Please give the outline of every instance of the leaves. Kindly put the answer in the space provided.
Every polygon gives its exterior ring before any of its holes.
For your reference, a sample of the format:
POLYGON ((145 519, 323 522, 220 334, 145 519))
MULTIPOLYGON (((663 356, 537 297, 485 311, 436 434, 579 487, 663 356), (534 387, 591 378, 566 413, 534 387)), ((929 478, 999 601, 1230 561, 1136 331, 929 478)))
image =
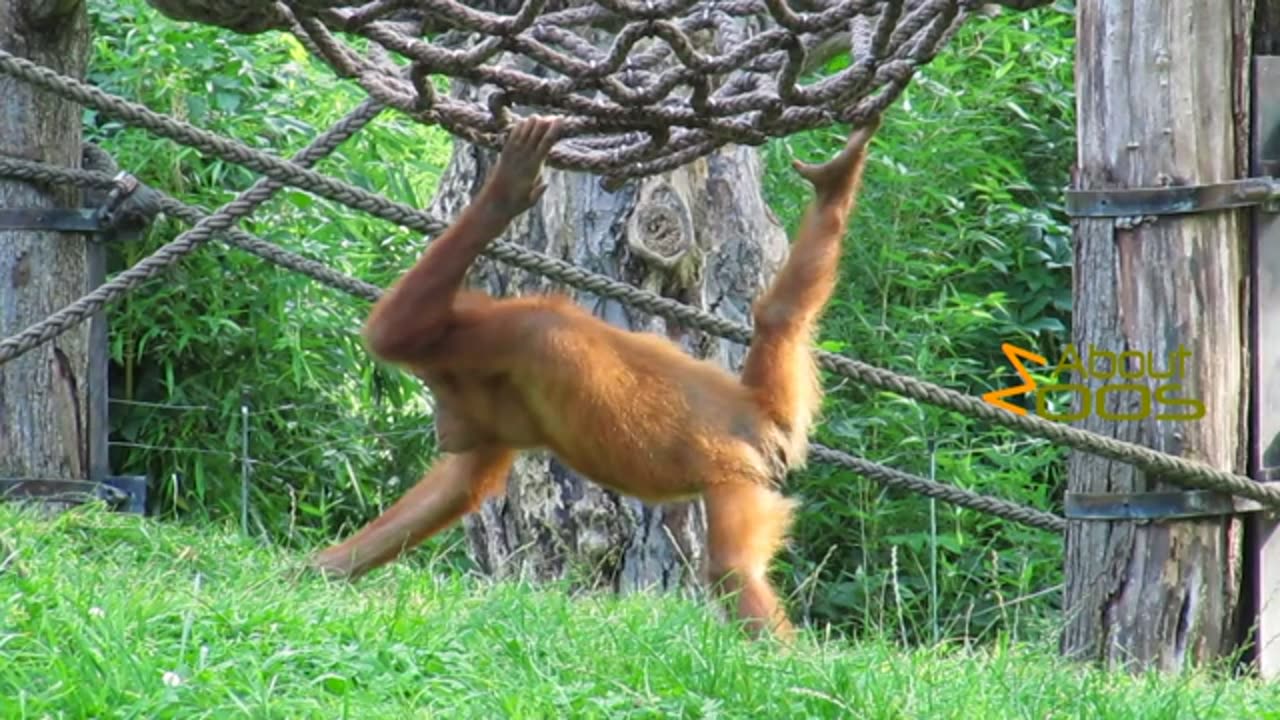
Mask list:
MULTIPOLYGON (((1060 198, 1074 154, 1073 26, 1069 12, 1046 9, 970 21, 931 64, 921 69, 898 103, 890 108, 874 141, 863 190, 844 251, 842 283, 823 323, 822 343, 856 358, 975 395, 1005 385, 1013 375, 998 348, 1006 340, 1051 356, 1069 338, 1071 240, 1060 198)), ((931 632, 929 563, 936 546, 939 623, 943 632, 974 636, 1019 629, 1002 613, 970 614, 1003 598, 1024 595, 1059 582, 1060 539, 937 503, 938 533, 931 534, 929 500, 892 493, 849 473, 814 466, 789 482, 804 499, 785 570, 787 583, 805 588, 804 610, 814 620, 846 629, 877 628, 888 614, 901 618, 910 637, 929 637, 931 632), (981 559, 989 556, 1026 562, 1025 572, 994 575, 981 559)), ((1051 511, 1058 507, 1063 451, 1010 432, 978 425, 953 413, 830 377, 819 439, 882 463, 927 477, 930 469, 929 443, 937 444, 937 479, 1051 511)), ((788 166, 791 156, 814 162, 834 153, 844 139, 839 129, 804 133, 765 145, 767 199, 791 229, 808 198, 788 166)), ((1025 606, 1029 618, 1053 609, 1054 597, 1050 593, 1025 606)))
MULTIPOLYGON (((1010 376, 998 347, 1005 339, 1051 356, 1069 333, 1071 241, 1060 198, 1074 150, 1073 23, 1069 10, 1047 9, 973 19, 914 80, 875 137, 865 186, 842 263, 842 282, 823 325, 823 347, 974 394, 1005 385, 1010 376)), ((111 309, 113 471, 151 476, 153 507, 163 515, 239 521, 241 468, 250 468, 251 531, 284 544, 332 536, 378 512, 421 472, 432 448, 426 395, 416 380, 371 362, 356 333, 366 305, 215 242, 111 309)), ((987 610, 1058 583, 1059 539, 971 512, 890 493, 847 472, 815 466, 793 478, 790 489, 804 500, 792 547, 780 565, 798 612, 846 630, 901 624, 911 637, 926 636, 933 607, 944 632, 971 638, 1019 631, 1025 618, 1053 608, 1052 592, 1024 604, 1022 617, 987 610), (936 586, 927 569, 935 557, 940 566, 936 586)), ((98 86, 281 156, 290 155, 364 98, 355 83, 338 82, 289 35, 241 36, 197 24, 169 22, 140 0, 90 5, 96 29, 90 78, 98 86)), ((831 378, 819 439, 916 474, 928 475, 935 444, 938 479, 1049 510, 1059 502, 1062 451, 945 411, 831 378)), ((418 235, 288 188, 240 227, 371 282, 386 285, 421 249, 418 235)), ((429 199, 449 157, 450 137, 389 112, 319 165, 319 170, 421 207, 429 199)), ((216 208, 255 181, 255 174, 86 111, 87 134, 144 181, 205 208, 216 208)), ((819 162, 844 143, 843 129, 829 127, 765 144, 767 200, 785 225, 793 229, 809 196, 789 166, 792 157, 819 162)), ((113 248, 113 271, 131 265, 185 228, 164 219, 140 243, 113 248)), ((848 65, 848 55, 831 60, 827 72, 848 65)), ((345 685, 328 683, 331 694, 351 692, 345 685)))
MULTIPOLYGON (((212 519, 239 517, 241 463, 249 464, 254 529, 284 543, 299 540, 299 533, 333 534, 376 513, 387 501, 382 477, 416 475, 430 456, 429 421, 417 382, 395 372, 382 377, 400 403, 370 403, 365 385, 371 361, 353 333, 368 305, 214 242, 111 309, 113 471, 149 475, 154 508, 163 515, 192 513, 212 519), (240 406, 243 393, 250 402, 247 448, 240 406)), ((101 87, 279 155, 290 155, 356 105, 364 95, 352 84, 334 84, 329 70, 300 52, 295 40, 282 35, 240 36, 200 25, 170 22, 138 0, 91 8, 96 30, 91 76, 101 87)), ((284 190, 241 227, 356 276, 383 284, 416 253, 416 236, 296 190, 284 190)), ((448 157, 449 137, 440 131, 388 116, 345 144, 323 167, 326 172, 414 203, 428 197, 448 157)), ((89 138, 102 144, 128 171, 190 203, 215 209, 257 179, 244 169, 86 113, 89 138)), ((186 227, 163 220, 139 243, 118 248, 112 272, 133 264, 186 227)))

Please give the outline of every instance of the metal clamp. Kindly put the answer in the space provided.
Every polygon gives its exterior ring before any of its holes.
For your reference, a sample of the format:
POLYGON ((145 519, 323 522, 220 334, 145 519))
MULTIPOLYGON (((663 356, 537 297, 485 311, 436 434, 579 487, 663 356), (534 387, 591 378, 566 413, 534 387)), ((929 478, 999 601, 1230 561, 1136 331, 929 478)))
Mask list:
POLYGON ((115 226, 116 215, 127 199, 137 191, 141 184, 135 177, 124 171, 120 171, 113 179, 114 185, 102 203, 95 211, 95 216, 106 228, 115 226))
POLYGON ((105 234, 114 228, 118 213, 128 199, 141 187, 141 183, 132 175, 122 171, 115 176, 113 187, 99 206, 76 209, 29 208, 0 208, 0 231, 11 230, 24 230, 105 234))
POLYGON ((0 500, 33 500, 43 502, 60 502, 80 504, 94 500, 102 500, 114 509, 128 500, 128 493, 105 484, 88 481, 76 480, 33 478, 0 478, 0 500))
POLYGON ((1066 212, 1073 217, 1108 218, 1185 214, 1263 205, 1270 212, 1280 211, 1275 205, 1280 198, 1280 182, 1270 177, 1258 177, 1212 184, 1122 189, 1092 190, 1066 190, 1065 195, 1066 212))
POLYGON ((103 501, 113 510, 145 515, 147 477, 143 476, 108 476, 101 482, 78 480, 38 478, 0 478, 0 501, 23 500, 80 504, 98 500, 103 501))
POLYGON ((77 210, 33 208, 0 208, 0 231, 11 230, 24 230, 89 233, 101 233, 108 229, 99 217, 96 210, 90 209, 77 210))
POLYGON ((1064 500, 1064 516, 1070 520, 1090 520, 1113 521, 1117 520, 1152 521, 1223 516, 1263 510, 1263 506, 1256 501, 1207 490, 1122 493, 1066 493, 1064 500))

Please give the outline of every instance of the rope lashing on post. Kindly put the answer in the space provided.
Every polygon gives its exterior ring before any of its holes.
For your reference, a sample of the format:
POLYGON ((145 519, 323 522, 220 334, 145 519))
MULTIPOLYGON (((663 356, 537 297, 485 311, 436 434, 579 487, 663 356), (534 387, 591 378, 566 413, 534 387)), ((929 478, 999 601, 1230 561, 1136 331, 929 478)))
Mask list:
MULTIPOLYGON (((1127 463, 1164 480, 1200 489, 1224 492, 1255 500, 1270 507, 1280 507, 1280 488, 1203 464, 1031 415, 1017 415, 988 404, 978 398, 819 349, 816 354, 820 365, 833 373, 885 390, 1117 461, 1127 463)), ((428 234, 437 234, 444 224, 424 212, 286 161, 157 113, 0 50, 0 70, 56 94, 226 160, 263 173, 274 180, 306 190, 339 203, 428 234)), ((725 339, 749 344, 752 332, 748 327, 519 246, 499 240, 484 250, 486 256, 629 305, 725 339)), ((33 332, 38 325, 0 343, 0 364, 26 350, 12 341, 33 332)), ((41 329, 38 337, 52 337, 46 329, 41 329)))
MULTIPOLYGON (((99 309, 164 271, 209 240, 214 234, 231 227, 241 218, 246 217, 286 185, 275 180, 261 179, 217 211, 203 218, 194 226, 146 258, 40 322, 0 342, 0 360, 1 364, 61 335, 87 319, 99 309)), ((384 109, 375 101, 367 100, 296 154, 295 161, 302 166, 308 166, 329 155, 343 142, 360 130, 384 109)))
MULTIPOLYGON (((376 302, 384 290, 375 285, 339 272, 322 263, 293 252, 234 227, 230 227, 217 233, 225 242, 281 267, 309 277, 323 284, 358 298, 376 302)), ((111 189, 117 183, 113 175, 88 170, 60 167, 38 162, 0 156, 0 177, 37 183, 75 185, 85 188, 111 189)), ((208 217, 208 212, 178 200, 154 188, 149 188, 153 210, 184 221, 194 226, 208 217)), ((155 252, 151 257, 164 252, 168 244, 155 252)), ((189 253, 174 258, 175 262, 189 253)))

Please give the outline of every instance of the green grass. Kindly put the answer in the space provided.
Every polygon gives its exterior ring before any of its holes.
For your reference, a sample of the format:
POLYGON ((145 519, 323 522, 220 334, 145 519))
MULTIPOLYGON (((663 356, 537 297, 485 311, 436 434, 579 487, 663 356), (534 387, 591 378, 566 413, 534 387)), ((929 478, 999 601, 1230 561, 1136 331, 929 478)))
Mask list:
POLYGON ((1280 717, 1280 688, 1195 674, 1175 678, 1107 673, 1066 664, 1045 647, 999 641, 981 649, 946 647, 905 651, 886 642, 839 642, 806 635, 792 652, 742 640, 702 605, 672 597, 570 597, 562 592, 462 578, 425 559, 377 572, 355 586, 333 584, 297 572, 299 557, 243 539, 231 531, 175 526, 83 508, 49 520, 0 506, 0 718, 263 718, 548 717, 1177 718, 1280 717))

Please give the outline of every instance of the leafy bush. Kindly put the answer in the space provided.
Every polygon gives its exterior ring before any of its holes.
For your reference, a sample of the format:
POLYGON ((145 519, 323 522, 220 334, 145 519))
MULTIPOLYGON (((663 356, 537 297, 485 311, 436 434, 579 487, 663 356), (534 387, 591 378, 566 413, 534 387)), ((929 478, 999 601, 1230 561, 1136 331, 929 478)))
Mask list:
MULTIPOLYGON (((418 382, 375 367, 361 346, 357 330, 367 305, 215 241, 111 310, 113 468, 120 473, 144 473, 153 478, 153 510, 164 516, 239 516, 242 470, 248 470, 252 529, 276 539, 289 539, 301 528, 314 528, 330 536, 343 524, 363 521, 418 476, 430 455, 430 417, 418 382)), ((291 155, 364 99, 350 83, 332 83, 332 75, 288 35, 239 36, 210 27, 170 22, 138 0, 92 7, 95 35, 91 81, 101 87, 265 150, 291 155)), ((299 191, 287 190, 240 226, 266 239, 376 283, 387 283, 422 244, 414 234, 299 191)), ((321 171, 412 204, 424 205, 448 159, 449 135, 386 113, 318 166, 321 171)), ((89 113, 90 136, 145 182, 209 209, 224 204, 256 179, 252 172, 89 113)), ((161 222, 139 243, 117 248, 112 270, 133 264, 185 228, 174 222, 161 222)))

